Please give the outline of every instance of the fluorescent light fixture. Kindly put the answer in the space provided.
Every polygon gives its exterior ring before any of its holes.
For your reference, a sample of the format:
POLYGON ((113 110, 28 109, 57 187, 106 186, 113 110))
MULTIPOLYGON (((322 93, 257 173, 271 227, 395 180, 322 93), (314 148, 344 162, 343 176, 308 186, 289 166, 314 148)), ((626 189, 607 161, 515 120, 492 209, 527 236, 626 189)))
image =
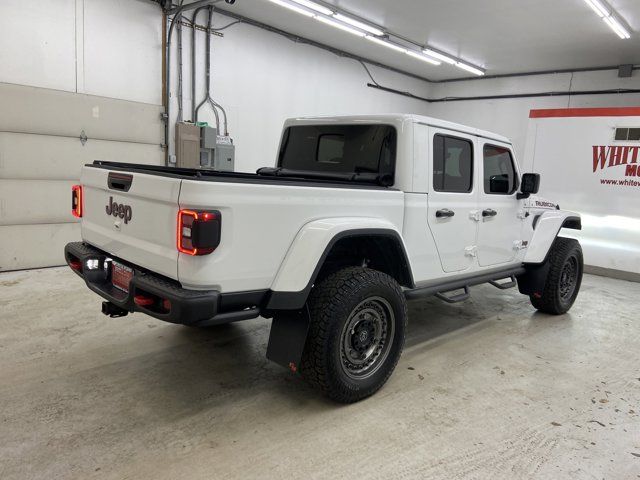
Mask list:
POLYGON ((431 64, 434 65, 441 65, 441 62, 432 58, 429 57, 419 52, 418 52, 411 50, 406 50, 406 54, 413 57, 431 64))
POLYGON ((597 14, 602 18, 607 17, 611 14, 610 13, 608 9, 599 1, 601 0, 584 0, 594 11, 597 14))
POLYGON ((314 17, 315 15, 311 12, 302 8, 297 7, 297 6, 282 0, 268 0, 271 2, 278 5, 300 14, 309 17, 314 17))
POLYGON ((618 36, 622 39, 627 39, 631 38, 629 33, 613 16, 610 16, 602 18, 618 36))
POLYGON ((463 62, 457 62, 455 65, 460 68, 467 71, 479 76, 484 76, 485 74, 486 73, 482 70, 476 67, 470 65, 463 62))
POLYGON ((377 36, 383 36, 384 32, 378 28, 372 26, 350 17, 339 13, 335 13, 334 16, 336 19, 360 29, 377 36))
POLYGON ((329 18, 322 16, 315 16, 316 20, 344 31, 361 37, 365 37, 365 33, 338 22, 329 18))
POLYGON ((378 44, 394 50, 400 52, 404 53, 408 50, 398 45, 385 40, 380 39, 376 37, 368 35, 366 35, 366 39, 378 44))
POLYGON ((291 0, 308 8, 328 16, 332 15, 335 12, 324 6, 318 4, 309 0, 291 0))
POLYGON ((614 16, 614 12, 610 9, 600 0, 584 0, 603 21, 622 39, 628 39, 632 37, 626 29, 614 16))
POLYGON ((423 53, 441 61, 449 64, 454 65, 456 64, 457 60, 453 58, 428 48, 427 48, 423 50, 423 53))

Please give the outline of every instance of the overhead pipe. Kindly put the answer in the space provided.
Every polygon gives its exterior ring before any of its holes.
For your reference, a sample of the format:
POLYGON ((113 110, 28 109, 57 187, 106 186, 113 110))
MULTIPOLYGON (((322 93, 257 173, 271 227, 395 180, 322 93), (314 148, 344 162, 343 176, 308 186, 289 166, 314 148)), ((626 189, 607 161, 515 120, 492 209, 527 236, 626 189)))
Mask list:
MULTIPOLYGON (((356 55, 308 38, 293 34, 228 10, 216 9, 219 14, 229 17, 251 26, 280 35, 291 40, 296 43, 304 44, 324 50, 343 58, 347 58, 362 62, 415 79, 429 83, 444 83, 461 82, 473 80, 486 80, 502 78, 513 78, 531 76, 537 76, 553 74, 616 70, 618 70, 619 66, 601 66, 580 68, 548 70, 503 74, 455 78, 440 80, 436 80, 423 76, 364 57, 356 55)), ((634 64, 633 71, 639 70, 640 66, 634 64)), ((395 34, 392 35, 396 37, 402 38, 395 34)))
MULTIPOLYGON (((174 6, 168 9, 166 13, 168 15, 172 15, 182 11, 186 11, 196 9, 203 6, 214 5, 214 4, 222 2, 223 0, 199 0, 183 6, 174 6)), ((224 0, 226 3, 233 4, 235 3, 235 0, 224 0)))
POLYGON ((368 83, 368 87, 422 101, 429 103, 437 103, 466 101, 489 100, 519 99, 524 98, 552 97, 567 96, 601 95, 616 94, 627 94, 640 93, 640 89, 615 89, 601 90, 579 91, 556 91, 518 94, 492 95, 478 96, 430 98, 415 95, 409 92, 402 91, 387 87, 378 84, 368 83))

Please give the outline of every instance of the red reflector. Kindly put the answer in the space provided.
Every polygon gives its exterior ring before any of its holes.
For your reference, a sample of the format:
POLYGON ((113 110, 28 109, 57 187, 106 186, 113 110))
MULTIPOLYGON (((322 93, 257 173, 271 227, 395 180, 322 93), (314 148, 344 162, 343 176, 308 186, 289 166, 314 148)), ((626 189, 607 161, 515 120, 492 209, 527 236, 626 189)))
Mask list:
POLYGON ((69 262, 69 266, 74 270, 79 271, 82 269, 82 263, 78 260, 73 260, 69 262))
POLYGON ((74 217, 79 218, 83 217, 83 189, 81 185, 72 185, 72 213, 74 217))
POLYGON ((143 306, 144 307, 153 305, 155 302, 154 298, 147 297, 143 295, 137 295, 135 296, 134 297, 134 303, 139 306, 143 306))
POLYGON ((162 303, 164 310, 169 311, 171 310, 171 304, 170 300, 166 299, 164 299, 162 303))

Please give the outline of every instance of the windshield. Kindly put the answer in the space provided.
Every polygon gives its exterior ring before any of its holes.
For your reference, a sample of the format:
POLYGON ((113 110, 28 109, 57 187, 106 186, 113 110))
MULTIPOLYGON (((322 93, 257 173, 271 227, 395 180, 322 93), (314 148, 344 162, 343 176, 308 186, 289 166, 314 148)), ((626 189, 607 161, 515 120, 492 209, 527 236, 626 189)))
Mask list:
POLYGON ((285 131, 279 158, 278 166, 284 169, 309 172, 349 174, 369 173, 393 176, 396 151, 396 132, 394 127, 387 125, 322 125, 289 127, 285 131))

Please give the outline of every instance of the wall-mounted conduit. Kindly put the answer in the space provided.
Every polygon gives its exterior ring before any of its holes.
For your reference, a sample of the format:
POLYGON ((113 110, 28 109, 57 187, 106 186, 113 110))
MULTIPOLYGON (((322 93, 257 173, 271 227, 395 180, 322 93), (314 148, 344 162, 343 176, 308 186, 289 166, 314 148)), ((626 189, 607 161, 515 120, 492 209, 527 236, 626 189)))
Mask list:
MULTIPOLYGON (((215 117, 217 132, 220 133, 220 119, 218 109, 222 113, 224 130, 224 136, 228 136, 228 121, 225 109, 211 97, 211 36, 209 33, 212 29, 213 6, 208 6, 208 18, 207 27, 205 71, 205 97, 195 109, 193 120, 197 122, 199 111, 207 102, 211 107, 215 117)), ((192 63, 192 74, 195 78, 195 63, 192 63)), ((195 29, 193 30, 194 36, 193 47, 195 52, 195 29)), ((195 87, 193 93, 195 97, 195 87)))
MULTIPOLYGON (((173 33, 179 23, 183 21, 182 13, 187 11, 204 7, 210 9, 210 21, 208 26, 207 33, 209 34, 211 30, 211 17, 213 5, 226 0, 200 0, 193 3, 175 6, 171 5, 170 9, 164 13, 173 16, 171 20, 165 43, 165 70, 164 74, 165 78, 165 96, 164 100, 165 110, 163 118, 165 124, 164 129, 164 134, 166 150, 166 160, 168 165, 168 162, 171 149, 171 145, 169 132, 170 130, 169 126, 171 109, 171 49, 173 33)), ((195 21, 192 23, 194 28, 193 32, 195 36, 195 21)), ((222 108, 218 103, 213 102, 218 108, 222 108)), ((179 99, 179 107, 181 110, 181 99, 179 99)), ((210 43, 210 34, 208 40, 210 43)), ((181 90, 181 84, 178 89, 181 90)))

